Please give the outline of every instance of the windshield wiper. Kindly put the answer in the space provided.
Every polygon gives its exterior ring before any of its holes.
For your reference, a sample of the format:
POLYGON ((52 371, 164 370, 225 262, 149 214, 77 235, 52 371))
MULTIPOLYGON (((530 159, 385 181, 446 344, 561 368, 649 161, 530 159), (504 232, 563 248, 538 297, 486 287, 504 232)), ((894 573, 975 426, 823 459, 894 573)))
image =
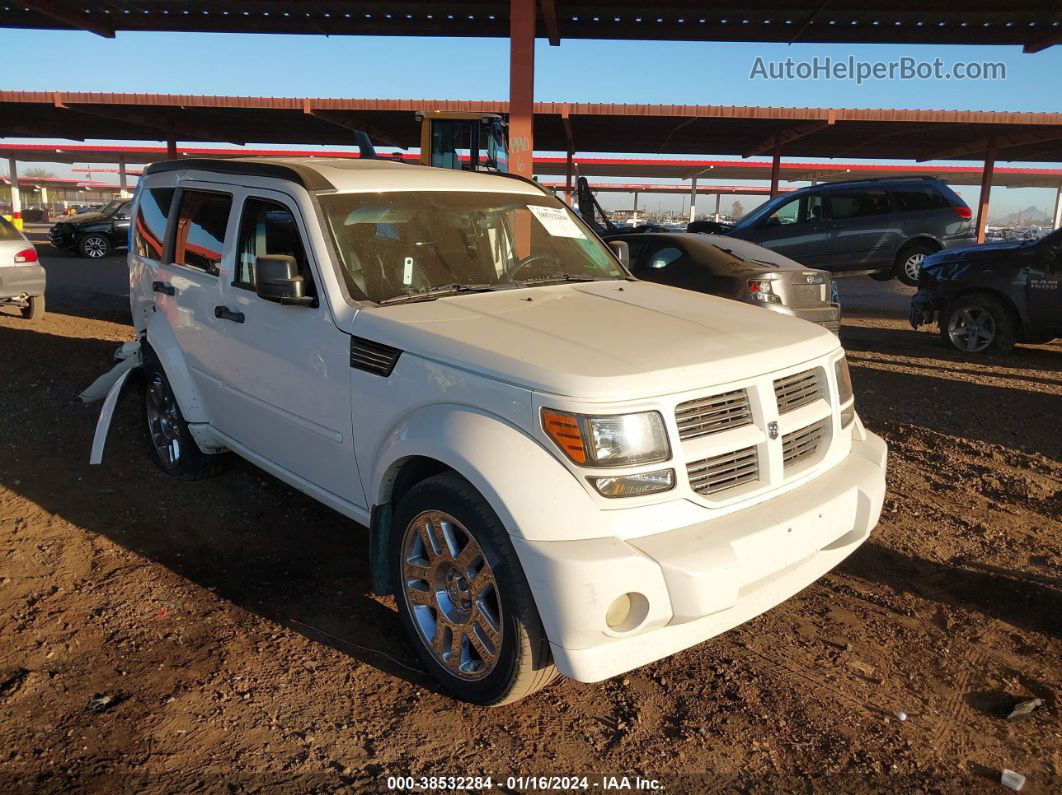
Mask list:
POLYGON ((520 286, 539 285, 554 282, 583 282, 596 281, 595 277, 567 273, 563 273, 513 281, 520 286))
POLYGON ((380 305, 385 305, 409 301, 426 300, 432 300, 449 295, 488 291, 494 289, 494 285, 486 284, 468 284, 455 283, 451 284, 434 286, 418 291, 390 297, 377 302, 380 305))

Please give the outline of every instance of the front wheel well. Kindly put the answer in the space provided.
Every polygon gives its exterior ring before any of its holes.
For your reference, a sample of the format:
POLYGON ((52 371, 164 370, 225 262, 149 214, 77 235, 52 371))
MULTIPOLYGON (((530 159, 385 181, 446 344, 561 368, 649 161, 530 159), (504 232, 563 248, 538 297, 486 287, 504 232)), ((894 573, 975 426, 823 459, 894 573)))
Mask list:
POLYGON ((941 306, 941 310, 938 316, 938 325, 942 326, 946 319, 945 313, 953 304, 961 299, 977 295, 982 295, 990 297, 1001 302, 1010 313, 1016 324, 1016 330, 1020 333, 1024 333, 1024 326, 1021 315, 1011 298, 1002 292, 996 290, 984 288, 968 288, 948 296, 941 306))
POLYGON ((382 480, 377 501, 372 508, 370 522, 370 563, 373 592, 379 595, 389 595, 394 593, 394 586, 391 580, 388 554, 394 511, 403 496, 419 483, 441 473, 454 471, 450 466, 436 459, 424 456, 411 456, 393 463, 382 480))

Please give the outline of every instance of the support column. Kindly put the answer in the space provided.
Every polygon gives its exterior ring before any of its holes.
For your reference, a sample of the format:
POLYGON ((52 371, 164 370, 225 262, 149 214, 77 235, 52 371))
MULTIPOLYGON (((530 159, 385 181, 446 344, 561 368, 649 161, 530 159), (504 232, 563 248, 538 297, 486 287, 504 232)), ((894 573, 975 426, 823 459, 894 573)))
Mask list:
POLYGON ((780 164, 781 150, 781 146, 776 136, 776 143, 773 152, 771 175, 770 196, 772 199, 779 194, 780 164))
POLYGON ((1056 198, 1053 219, 1053 230, 1062 227, 1062 183, 1060 183, 1056 191, 1056 198))
POLYGON ((41 208, 44 214, 41 222, 48 222, 50 217, 48 203, 48 188, 44 185, 40 185, 41 199, 41 208))
POLYGON ((536 0, 510 0, 510 81, 509 124, 510 172, 528 178, 533 176, 533 144, 532 121, 533 117, 534 53, 536 18, 536 0))
POLYGON ((121 198, 126 198, 129 194, 127 184, 127 175, 125 157, 120 155, 118 163, 120 194, 121 198))
POLYGON ((691 181, 690 207, 689 214, 689 221, 692 222, 696 219, 696 200, 697 178, 693 177, 691 181))
POLYGON ((632 226, 636 226, 638 222, 638 200, 639 194, 636 190, 633 195, 633 212, 632 216, 631 221, 632 226))
POLYGON ((167 149, 167 159, 172 160, 177 158, 176 136, 172 121, 169 121, 166 126, 167 135, 166 139, 167 149))
POLYGON ((22 211, 18 179, 17 164, 15 158, 11 157, 9 160, 9 168, 8 168, 11 190, 11 217, 13 225, 20 231, 23 227, 21 212, 22 211))
POLYGON ((573 173, 573 151, 569 149, 566 154, 565 189, 565 201, 570 207, 572 204, 572 199, 573 187, 572 183, 573 173))
POLYGON ((715 216, 714 220, 718 222, 720 213, 721 193, 717 192, 715 198, 715 210, 714 214, 715 216))
POLYGON ((978 212, 976 223, 976 243, 980 244, 985 242, 985 230, 988 214, 992 179, 995 161, 995 153, 994 140, 990 140, 989 146, 986 150, 980 191, 978 212))

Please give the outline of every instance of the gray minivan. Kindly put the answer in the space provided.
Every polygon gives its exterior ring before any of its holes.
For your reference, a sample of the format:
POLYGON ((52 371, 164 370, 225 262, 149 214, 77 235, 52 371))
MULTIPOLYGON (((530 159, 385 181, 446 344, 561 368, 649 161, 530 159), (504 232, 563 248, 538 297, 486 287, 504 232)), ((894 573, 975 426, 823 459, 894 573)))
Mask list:
POLYGON ((828 270, 836 274, 849 271, 873 272, 874 278, 887 279, 894 275, 907 285, 916 286, 923 258, 945 248, 974 245, 975 237, 971 208, 940 179, 918 177, 844 182, 807 187, 774 198, 755 209, 723 233, 754 242, 807 266, 828 270))

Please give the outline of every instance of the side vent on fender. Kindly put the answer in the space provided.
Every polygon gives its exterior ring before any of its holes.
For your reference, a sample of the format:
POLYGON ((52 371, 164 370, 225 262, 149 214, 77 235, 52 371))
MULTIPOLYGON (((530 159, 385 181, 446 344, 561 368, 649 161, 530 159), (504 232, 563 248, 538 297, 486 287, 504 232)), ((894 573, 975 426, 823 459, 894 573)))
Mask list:
POLYGON ((351 367, 385 377, 389 377, 397 363, 402 351, 389 346, 359 337, 353 336, 351 339, 350 354, 351 367))

